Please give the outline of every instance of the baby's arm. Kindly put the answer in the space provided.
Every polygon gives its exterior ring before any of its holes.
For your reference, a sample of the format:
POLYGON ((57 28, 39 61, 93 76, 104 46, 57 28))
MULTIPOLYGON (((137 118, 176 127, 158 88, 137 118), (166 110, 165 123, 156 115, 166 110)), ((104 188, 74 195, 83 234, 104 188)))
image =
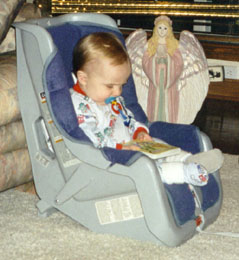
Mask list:
MULTIPOLYGON (((135 139, 142 141, 152 141, 152 137, 145 131, 142 131, 138 132, 136 137, 135 139)), ((141 149, 138 146, 134 145, 125 145, 125 146, 123 145, 122 149, 127 150, 131 150, 138 151, 141 149)))
MULTIPOLYGON (((149 132, 148 128, 146 126, 135 119, 134 116, 131 111, 126 108, 122 97, 119 98, 121 99, 119 99, 122 105, 127 116, 131 118, 130 122, 129 129, 131 136, 132 139, 135 140, 137 139, 141 141, 152 141, 152 137, 150 136, 148 132, 149 132)), ((137 151, 140 150, 138 146, 134 145, 130 145, 124 146, 124 144, 123 143, 122 149, 129 150, 133 150, 137 151)))
POLYGON ((153 140, 151 136, 146 132, 144 131, 142 131, 138 133, 136 139, 140 140, 141 141, 152 141, 153 140))
POLYGON ((139 151, 140 149, 141 148, 136 145, 124 145, 123 143, 122 150, 126 150, 139 151))

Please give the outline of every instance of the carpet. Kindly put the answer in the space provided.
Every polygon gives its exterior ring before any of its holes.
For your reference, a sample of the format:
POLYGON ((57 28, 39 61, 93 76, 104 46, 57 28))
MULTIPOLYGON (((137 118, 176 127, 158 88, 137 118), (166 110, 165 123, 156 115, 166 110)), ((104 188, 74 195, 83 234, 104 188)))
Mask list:
MULTIPOLYGON (((139 260, 143 259, 148 260, 203 259, 232 260, 239 259, 239 238, 220 236, 209 234, 198 234, 179 247, 171 248, 160 246, 150 242, 143 242, 106 234, 97 234, 88 230, 68 217, 59 212, 56 213, 47 218, 42 218, 38 217, 35 204, 38 200, 37 196, 19 191, 15 189, 11 189, 0 193, 0 260, 13 260, 17 259, 30 260, 36 259, 43 260, 98 260, 102 259, 117 260, 139 260)), ((224 154, 225 160, 223 167, 220 171, 223 187, 223 205, 218 219, 205 230, 207 231, 216 231, 239 232, 239 168, 239 155, 234 155, 224 154)))

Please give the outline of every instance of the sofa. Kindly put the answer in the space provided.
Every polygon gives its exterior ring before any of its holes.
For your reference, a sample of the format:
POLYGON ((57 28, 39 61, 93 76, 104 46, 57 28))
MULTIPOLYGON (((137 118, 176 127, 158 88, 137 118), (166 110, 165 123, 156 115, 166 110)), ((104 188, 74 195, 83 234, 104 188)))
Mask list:
POLYGON ((29 19, 42 17, 41 10, 33 4, 27 3, 23 0, 1 0, 0 3, 0 192, 11 188, 16 187, 21 190, 35 191, 32 180, 32 171, 31 164, 27 147, 24 129, 21 118, 17 95, 17 78, 16 61, 15 38, 15 30, 12 26, 12 22, 23 21, 29 19))

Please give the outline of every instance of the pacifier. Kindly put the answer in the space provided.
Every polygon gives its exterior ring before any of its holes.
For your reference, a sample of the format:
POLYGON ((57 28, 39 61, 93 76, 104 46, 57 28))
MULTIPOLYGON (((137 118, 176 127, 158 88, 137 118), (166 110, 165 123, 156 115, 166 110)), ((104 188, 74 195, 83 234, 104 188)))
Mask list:
POLYGON ((115 100, 116 100, 116 97, 108 97, 105 101, 106 104, 110 104, 111 103, 115 100))

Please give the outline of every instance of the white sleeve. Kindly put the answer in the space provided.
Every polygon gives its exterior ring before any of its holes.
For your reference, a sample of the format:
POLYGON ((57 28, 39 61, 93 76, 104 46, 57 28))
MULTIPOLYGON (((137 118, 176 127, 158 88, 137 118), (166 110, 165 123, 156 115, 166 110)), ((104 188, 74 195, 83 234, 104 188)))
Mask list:
POLYGON ((98 123, 101 119, 97 117, 95 113, 91 110, 89 105, 82 95, 76 94, 78 93, 73 92, 71 96, 72 98, 73 105, 75 110, 78 121, 79 126, 89 138, 92 142, 95 147, 100 148, 107 146, 108 147, 115 148, 117 147, 117 143, 106 135, 105 135, 103 130, 98 128, 98 123))
POLYGON ((124 109, 124 113, 128 116, 126 117, 129 118, 129 130, 132 140, 134 135, 137 130, 142 128, 148 133, 149 133, 149 129, 147 128, 145 124, 141 123, 135 119, 133 114, 130 110, 126 108, 123 97, 119 97, 120 102, 124 109))

